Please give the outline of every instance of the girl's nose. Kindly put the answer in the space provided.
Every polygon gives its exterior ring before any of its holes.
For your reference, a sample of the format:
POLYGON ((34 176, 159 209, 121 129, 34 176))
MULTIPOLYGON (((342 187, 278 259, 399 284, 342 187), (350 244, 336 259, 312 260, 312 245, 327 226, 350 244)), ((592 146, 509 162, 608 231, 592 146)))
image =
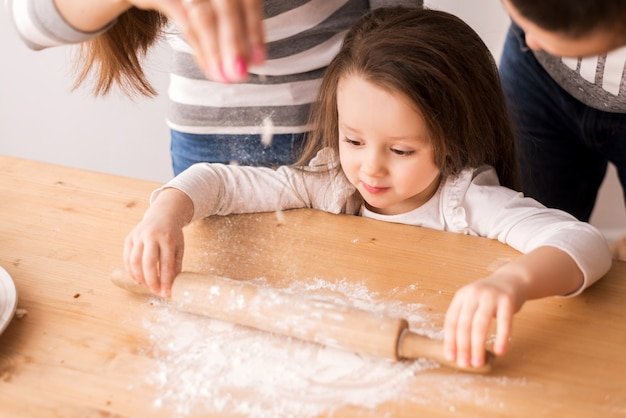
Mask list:
POLYGON ((364 153, 363 159, 361 163, 361 171, 365 174, 369 176, 380 176, 384 174, 386 170, 385 167, 384 156, 379 152, 375 150, 371 150, 371 151, 364 153))

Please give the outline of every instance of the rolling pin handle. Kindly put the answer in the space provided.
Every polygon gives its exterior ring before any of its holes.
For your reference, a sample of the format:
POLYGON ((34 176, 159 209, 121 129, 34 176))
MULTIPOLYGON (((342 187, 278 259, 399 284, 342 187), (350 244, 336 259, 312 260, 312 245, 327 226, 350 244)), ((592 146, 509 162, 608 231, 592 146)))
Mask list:
POLYGON ((465 372, 476 373, 487 373, 491 370, 495 355, 491 352, 487 350, 485 354, 485 362, 482 366, 476 367, 461 367, 455 362, 446 359, 443 353, 443 341, 432 339, 412 332, 407 330, 400 337, 398 345, 398 354, 400 358, 408 359, 427 358, 434 360, 442 365, 465 372))

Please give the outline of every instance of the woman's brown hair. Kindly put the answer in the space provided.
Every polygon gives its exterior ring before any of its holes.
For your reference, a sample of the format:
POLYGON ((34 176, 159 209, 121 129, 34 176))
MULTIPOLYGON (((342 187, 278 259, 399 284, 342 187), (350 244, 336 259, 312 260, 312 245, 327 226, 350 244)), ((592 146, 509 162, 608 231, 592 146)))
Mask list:
POLYGON ((107 95, 115 83, 127 95, 132 96, 138 93, 147 96, 155 96, 156 92, 147 79, 143 70, 141 61, 145 56, 149 49, 159 38, 167 23, 166 17, 155 11, 146 11, 135 8, 131 8, 120 16, 115 24, 108 30, 99 36, 81 45, 76 65, 77 77, 74 88, 84 83, 91 72, 94 76, 94 85, 93 90, 95 95, 107 95))
POLYGON ((401 93, 409 98, 423 116, 430 132, 436 163, 444 177, 457 174, 463 169, 488 164, 494 166, 503 185, 513 188, 517 187, 517 167, 513 134, 508 112, 501 88, 497 67, 488 49, 478 35, 460 19, 446 12, 424 9, 394 7, 376 9, 365 16, 349 31, 339 52, 325 72, 317 101, 313 107, 311 119, 313 130, 308 136, 303 154, 298 164, 307 164, 320 149, 330 147, 338 152, 338 134, 337 85, 343 77, 356 76, 391 92, 401 93))

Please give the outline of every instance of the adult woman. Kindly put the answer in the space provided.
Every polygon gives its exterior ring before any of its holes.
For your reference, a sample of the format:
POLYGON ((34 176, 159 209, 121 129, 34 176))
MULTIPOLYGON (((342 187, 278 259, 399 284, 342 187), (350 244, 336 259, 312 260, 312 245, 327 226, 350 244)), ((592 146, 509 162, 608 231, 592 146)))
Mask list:
POLYGON ((169 90, 170 103, 168 121, 172 134, 171 153, 175 175, 195 162, 205 161, 259 165, 277 165, 291 162, 300 145, 302 133, 308 130, 307 117, 324 69, 337 51, 347 29, 365 12, 381 5, 407 3, 419 5, 417 1, 317 0, 296 2, 280 0, 127 0, 86 2, 79 0, 7 0, 10 15, 25 42, 34 49, 81 42, 78 84, 92 72, 96 77, 95 94, 106 94, 115 83, 128 93, 156 94, 142 72, 141 57, 163 36, 167 37, 174 51, 169 90), (263 140, 262 135, 269 131, 274 134, 271 141, 263 140))

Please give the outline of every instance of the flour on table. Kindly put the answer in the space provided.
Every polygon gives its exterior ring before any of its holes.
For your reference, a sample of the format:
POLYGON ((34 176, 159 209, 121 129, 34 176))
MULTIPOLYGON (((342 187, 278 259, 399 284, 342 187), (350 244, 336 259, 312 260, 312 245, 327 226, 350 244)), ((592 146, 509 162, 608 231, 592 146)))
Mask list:
MULTIPOLYGON (((315 417, 350 404, 371 410, 388 401, 398 401, 409 396, 409 383, 422 371, 438 367, 437 363, 427 360, 401 362, 369 357, 251 329, 209 318, 178 312, 166 302, 153 299, 151 315, 144 319, 144 325, 149 333, 152 344, 150 353, 156 359, 157 367, 148 377, 148 383, 156 387, 155 407, 173 409, 179 417, 226 413, 256 418, 315 417)), ((428 333, 429 327, 421 313, 423 305, 376 301, 377 294, 369 292, 364 285, 345 282, 329 283, 322 280, 316 280, 311 283, 295 283, 282 291, 308 294, 314 292, 332 303, 347 304, 360 308, 407 319, 416 332, 428 333)), ((441 331, 430 331, 435 337, 441 331)))

